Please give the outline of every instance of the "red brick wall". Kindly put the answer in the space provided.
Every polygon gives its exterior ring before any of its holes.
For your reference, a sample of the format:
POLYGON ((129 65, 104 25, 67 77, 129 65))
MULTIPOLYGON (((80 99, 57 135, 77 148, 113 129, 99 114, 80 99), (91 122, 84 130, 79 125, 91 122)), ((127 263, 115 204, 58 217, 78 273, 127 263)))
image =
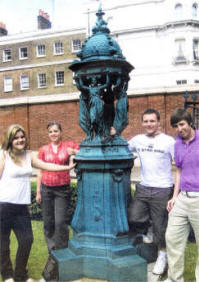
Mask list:
MULTIPOLYGON (((56 120, 62 123, 63 131, 63 139, 68 140, 73 139, 79 142, 86 137, 78 123, 79 109, 79 102, 59 102, 61 103, 49 104, 41 104, 4 107, 0 108, 0 143, 2 140, 2 136, 8 126, 13 123, 18 123, 25 127, 29 137, 29 145, 31 149, 37 149, 42 145, 47 143, 48 141, 46 126, 49 121, 56 120)), ((142 132, 141 119, 141 115, 146 108, 155 108, 161 113, 161 126, 163 131, 174 136, 175 135, 174 131, 170 126, 170 115, 173 110, 178 107, 183 107, 184 103, 184 99, 182 94, 164 94, 158 95, 148 95, 132 97, 129 98, 129 124, 123 133, 123 136, 128 139, 133 136, 142 132)))

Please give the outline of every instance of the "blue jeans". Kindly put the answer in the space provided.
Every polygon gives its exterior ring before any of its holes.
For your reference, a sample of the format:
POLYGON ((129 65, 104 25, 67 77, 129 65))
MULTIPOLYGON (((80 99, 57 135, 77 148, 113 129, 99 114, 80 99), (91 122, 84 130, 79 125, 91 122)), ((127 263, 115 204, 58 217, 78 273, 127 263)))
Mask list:
POLYGON ((68 244, 69 236, 68 224, 70 220, 69 219, 68 209, 70 204, 71 193, 70 190, 70 186, 68 185, 52 187, 46 186, 42 183, 42 191, 41 189, 42 197, 42 210, 44 226, 44 233, 49 252, 52 250, 58 249, 67 248, 68 244))
POLYGON ((136 186, 136 191, 129 207, 129 222, 134 225, 134 228, 147 224, 151 219, 152 223, 153 233, 154 237, 153 240, 156 245, 160 248, 166 248, 165 238, 165 234, 168 220, 168 213, 166 208, 168 200, 171 198, 173 191, 173 187, 167 188, 147 187, 142 185, 138 183, 136 186))
POLYGON ((28 274, 26 268, 31 248, 33 240, 33 236, 30 217, 27 205, 14 204, 6 203, 0 203, 0 270, 3 280, 10 278, 14 278, 15 281, 24 281, 28 278, 28 274), (10 257, 10 249, 9 247, 10 243, 10 239, 11 229, 15 233, 18 243, 18 247, 16 255, 15 264, 15 271, 13 269, 10 257))

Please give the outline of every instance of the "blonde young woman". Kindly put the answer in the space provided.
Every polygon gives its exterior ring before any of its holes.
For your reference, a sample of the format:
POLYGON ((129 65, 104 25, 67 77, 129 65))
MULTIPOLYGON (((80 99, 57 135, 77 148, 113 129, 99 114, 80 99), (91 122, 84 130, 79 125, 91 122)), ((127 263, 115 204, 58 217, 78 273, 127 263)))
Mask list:
POLYGON ((58 171, 69 170, 74 167, 73 158, 70 159, 69 165, 58 165, 44 162, 38 159, 35 153, 31 153, 27 152, 27 137, 24 129, 21 125, 14 124, 9 127, 6 132, 0 153, 0 232, 0 270, 3 281, 9 282, 18 281, 22 282, 23 281, 30 282, 34 280, 28 277, 28 272, 26 268, 33 240, 33 236, 30 217, 27 206, 30 202, 31 197, 30 186, 30 177, 32 173, 32 167, 50 171, 58 171), (12 264, 10 258, 10 252, 9 248, 10 242, 10 235, 12 229, 16 236, 18 242, 18 246, 15 263, 15 269, 13 270, 12 264))

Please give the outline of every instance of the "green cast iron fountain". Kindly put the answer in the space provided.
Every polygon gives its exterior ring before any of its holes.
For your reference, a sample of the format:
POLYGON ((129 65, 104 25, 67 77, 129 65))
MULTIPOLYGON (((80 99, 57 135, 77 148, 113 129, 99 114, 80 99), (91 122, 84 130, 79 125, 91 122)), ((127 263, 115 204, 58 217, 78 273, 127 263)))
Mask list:
POLYGON ((96 24, 93 28, 92 36, 86 39, 81 50, 77 55, 80 59, 73 62, 70 68, 75 74, 76 85, 80 92, 80 106, 79 123, 82 129, 86 132, 87 136, 81 143, 79 152, 76 157, 77 166, 76 170, 78 182, 78 198, 76 208, 71 225, 73 229, 73 239, 69 241, 68 248, 51 252, 58 263, 59 280, 64 281, 73 280, 85 277, 101 279, 111 281, 147 281, 147 269, 146 262, 136 254, 135 249, 132 245, 132 239, 128 235, 129 230, 127 216, 127 210, 130 193, 130 175, 134 160, 134 156, 129 152, 126 140, 121 137, 121 133, 128 123, 128 106, 127 91, 130 72, 134 67, 126 61, 118 44, 111 36, 107 24, 103 19, 104 14, 100 6, 98 11, 96 24), (115 135, 109 134, 114 129, 115 135))

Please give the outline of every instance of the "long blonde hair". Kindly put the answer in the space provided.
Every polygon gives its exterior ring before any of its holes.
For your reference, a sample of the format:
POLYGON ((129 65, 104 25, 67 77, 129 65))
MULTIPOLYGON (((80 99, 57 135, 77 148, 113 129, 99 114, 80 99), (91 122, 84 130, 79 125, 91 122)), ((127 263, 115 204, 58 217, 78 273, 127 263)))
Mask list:
POLYGON ((23 132, 26 141, 24 149, 28 148, 27 147, 27 139, 26 134, 24 129, 21 125, 17 124, 13 124, 8 127, 3 140, 1 148, 9 153, 10 157, 15 161, 17 160, 17 156, 15 151, 13 150, 12 143, 16 135, 19 131, 23 132))

